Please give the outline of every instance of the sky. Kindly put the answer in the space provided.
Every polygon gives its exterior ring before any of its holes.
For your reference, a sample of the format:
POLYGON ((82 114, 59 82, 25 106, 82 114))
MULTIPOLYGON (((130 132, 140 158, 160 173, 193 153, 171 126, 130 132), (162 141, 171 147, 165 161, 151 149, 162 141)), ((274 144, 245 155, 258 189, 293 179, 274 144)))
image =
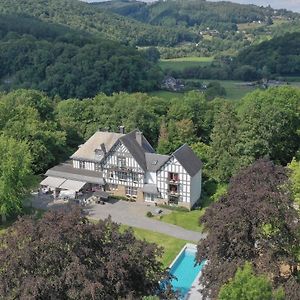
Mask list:
MULTIPOLYGON (((245 4, 253 4, 266 6, 270 4, 272 7, 277 9, 280 8, 285 8, 289 10, 300 12, 300 0, 231 0, 231 2, 235 2, 245 4)), ((85 0, 83 1, 90 2, 97 2, 108 1, 106 0, 85 0)), ((144 0, 144 2, 153 2, 157 0, 155 0, 144 0)), ((215 1, 221 1, 219 0, 212 0, 215 1)))

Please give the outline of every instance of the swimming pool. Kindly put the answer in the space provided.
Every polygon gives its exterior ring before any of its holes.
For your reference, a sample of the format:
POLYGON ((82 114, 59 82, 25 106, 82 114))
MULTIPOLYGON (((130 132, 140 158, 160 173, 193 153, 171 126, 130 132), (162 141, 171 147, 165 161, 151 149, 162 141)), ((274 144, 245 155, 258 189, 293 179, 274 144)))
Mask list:
POLYGON ((187 244, 182 250, 171 265, 170 268, 170 273, 177 278, 174 278, 171 282, 174 290, 179 292, 182 300, 183 300, 192 286, 197 276, 202 269, 205 263, 205 261, 200 264, 195 265, 196 249, 196 245, 191 244, 187 244))

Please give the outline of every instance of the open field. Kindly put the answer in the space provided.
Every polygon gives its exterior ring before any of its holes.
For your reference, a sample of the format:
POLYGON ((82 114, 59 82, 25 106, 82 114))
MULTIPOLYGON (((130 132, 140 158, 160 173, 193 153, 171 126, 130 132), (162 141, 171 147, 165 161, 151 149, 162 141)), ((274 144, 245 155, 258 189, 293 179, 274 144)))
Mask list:
MULTIPOLYGON (((198 81, 201 82, 205 84, 218 81, 225 88, 226 92, 226 97, 224 98, 235 100, 241 99, 243 97, 248 93, 253 91, 257 88, 253 87, 243 86, 239 85, 240 81, 226 80, 214 80, 204 79, 198 81)), ((149 95, 158 97, 164 99, 168 100, 174 98, 179 98, 183 97, 183 93, 166 91, 162 90, 158 91, 148 92, 149 95)), ((291 84, 297 86, 300 86, 300 82, 295 82, 291 84)), ((197 81, 193 79, 192 79, 191 81, 197 81)))
POLYGON ((179 98, 183 96, 183 93, 167 91, 163 90, 158 90, 160 91, 155 91, 147 93, 151 96, 153 96, 168 100, 172 99, 173 98, 179 98))
POLYGON ((210 82, 218 82, 225 88, 226 92, 226 98, 229 99, 236 100, 240 99, 246 95, 246 94, 255 90, 257 88, 255 87, 243 86, 238 83, 242 83, 240 81, 226 80, 202 80, 202 82, 206 83, 206 84, 210 82))
POLYGON ((181 57, 183 58, 165 59, 161 59, 159 63, 160 67, 164 70, 169 69, 176 71, 181 71, 185 69, 185 68, 201 66, 209 65, 213 60, 215 58, 211 57, 181 57))

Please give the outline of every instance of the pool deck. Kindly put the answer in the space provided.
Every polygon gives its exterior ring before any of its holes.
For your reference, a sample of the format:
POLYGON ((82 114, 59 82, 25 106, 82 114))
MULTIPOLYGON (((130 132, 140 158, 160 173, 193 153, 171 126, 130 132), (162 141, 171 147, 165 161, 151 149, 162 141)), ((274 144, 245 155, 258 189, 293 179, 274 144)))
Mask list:
POLYGON ((185 300, 202 300, 203 297, 202 296, 201 292, 199 291, 202 286, 201 287, 200 281, 200 277, 202 272, 201 270, 195 279, 192 285, 192 286, 188 292, 185 298, 185 300))

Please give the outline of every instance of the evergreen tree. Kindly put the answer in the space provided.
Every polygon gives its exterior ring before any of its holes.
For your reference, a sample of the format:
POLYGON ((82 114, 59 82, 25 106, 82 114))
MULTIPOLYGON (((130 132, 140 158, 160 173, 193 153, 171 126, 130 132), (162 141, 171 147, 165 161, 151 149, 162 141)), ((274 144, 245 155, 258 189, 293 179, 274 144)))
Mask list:
POLYGON ((237 131, 238 121, 236 113, 234 108, 232 104, 227 101, 222 107, 218 115, 216 115, 214 127, 212 131, 211 138, 211 155, 210 164, 213 168, 212 172, 215 179, 221 182, 226 182, 234 174, 237 169, 239 165, 238 155, 236 147, 237 141, 237 131))

